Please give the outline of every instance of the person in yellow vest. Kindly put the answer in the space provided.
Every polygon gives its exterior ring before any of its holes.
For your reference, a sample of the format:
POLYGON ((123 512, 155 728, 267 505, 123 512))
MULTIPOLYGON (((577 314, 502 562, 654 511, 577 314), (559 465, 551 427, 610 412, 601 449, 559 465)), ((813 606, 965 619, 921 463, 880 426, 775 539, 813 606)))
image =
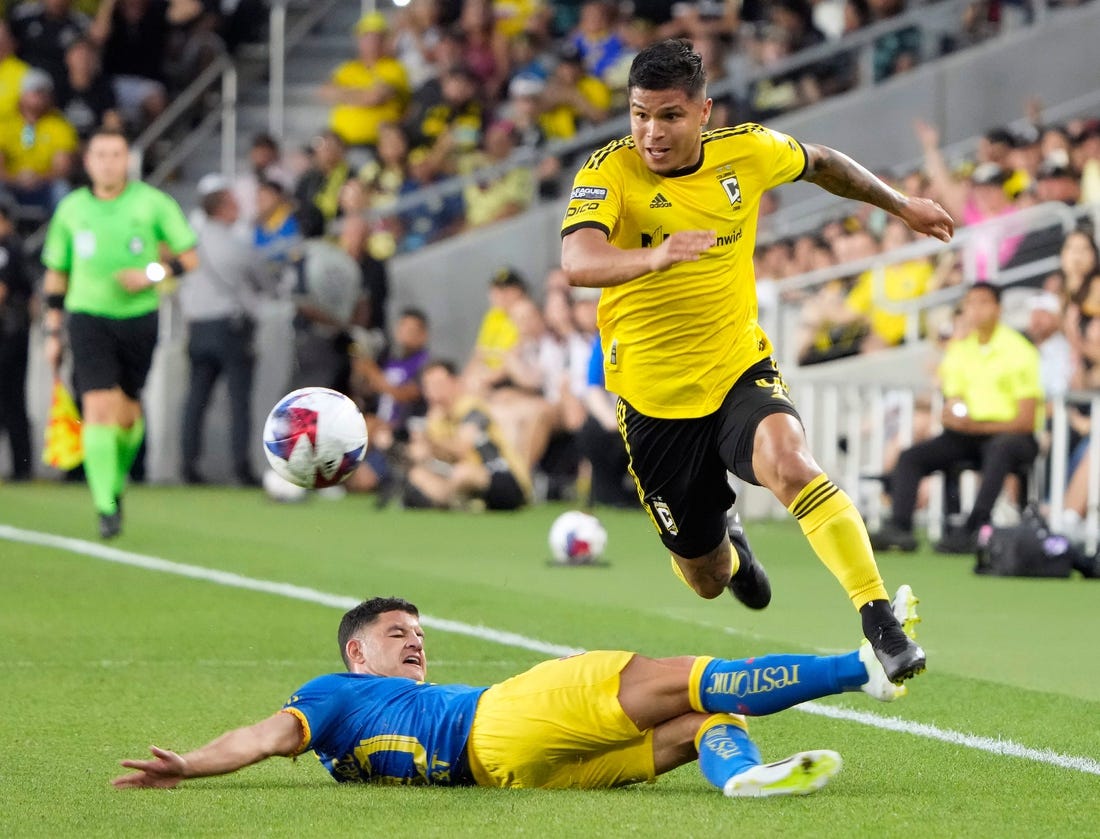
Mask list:
POLYGON ((320 92, 321 98, 334 106, 330 117, 330 128, 350 147, 372 147, 377 143, 379 126, 384 123, 401 121, 409 96, 409 86, 405 69, 400 62, 388 54, 386 40, 389 30, 388 23, 383 13, 373 12, 362 17, 355 26, 358 57, 338 66, 320 92))
POLYGON ((979 528, 990 521, 992 509, 1007 477, 1033 462, 1039 452, 1037 433, 1043 427, 1044 398, 1038 350, 1025 336, 1001 323, 1000 289, 980 282, 968 289, 963 301, 963 317, 972 329, 967 336, 950 344, 939 369, 944 399, 942 417, 943 433, 901 452, 890 481, 892 508, 891 518, 878 532, 871 534, 872 545, 879 550, 913 550, 917 547, 911 526, 920 479, 959 461, 978 461, 981 465, 981 478, 977 498, 962 529, 949 531, 935 547, 941 553, 974 553, 979 528))

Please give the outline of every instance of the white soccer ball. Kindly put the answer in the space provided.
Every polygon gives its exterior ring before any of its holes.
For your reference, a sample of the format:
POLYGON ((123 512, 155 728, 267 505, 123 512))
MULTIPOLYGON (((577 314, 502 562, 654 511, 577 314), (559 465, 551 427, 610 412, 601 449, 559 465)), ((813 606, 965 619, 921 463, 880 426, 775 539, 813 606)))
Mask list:
POLYGON ((294 391, 280 399, 270 412, 265 423, 263 434, 264 451, 271 468, 281 477, 299 487, 314 489, 337 485, 349 477, 366 455, 367 431, 364 417, 351 399, 337 391, 321 387, 308 387, 294 391))
POLYGON ((272 469, 264 470, 262 481, 263 490, 271 500, 281 503, 295 503, 305 500, 309 492, 304 488, 287 481, 272 469))
POLYGON ((575 565, 592 563, 602 557, 607 541, 607 533, 598 519, 590 514, 575 510, 563 513, 553 523, 549 532, 549 546, 554 559, 558 564, 575 565))

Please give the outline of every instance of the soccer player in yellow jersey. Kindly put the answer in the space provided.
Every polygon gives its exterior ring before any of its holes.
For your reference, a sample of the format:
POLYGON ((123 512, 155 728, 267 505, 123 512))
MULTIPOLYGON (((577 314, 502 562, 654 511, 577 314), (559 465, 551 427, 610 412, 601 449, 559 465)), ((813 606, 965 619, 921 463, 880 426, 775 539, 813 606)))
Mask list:
POLYGON ((733 552, 725 517, 734 500, 725 473, 768 488, 796 517, 815 552, 844 587, 861 616, 864 631, 891 680, 899 682, 924 670, 925 654, 901 629, 892 613, 862 520, 848 496, 828 479, 812 457, 800 419, 771 355, 772 346, 758 323, 752 256, 761 194, 779 184, 802 178, 841 196, 864 200, 897 216, 915 231, 949 241, 954 229, 951 217, 936 202, 901 195, 844 154, 752 124, 706 131, 711 106, 700 56, 683 40, 665 40, 641 50, 632 63, 627 86, 632 134, 595 152, 578 172, 563 224, 562 267, 573 285, 603 288, 598 317, 608 389, 619 396, 618 417, 640 498, 672 556, 674 570, 700 597, 715 598, 726 588, 751 608, 764 608, 771 599, 767 576, 744 542, 733 552))

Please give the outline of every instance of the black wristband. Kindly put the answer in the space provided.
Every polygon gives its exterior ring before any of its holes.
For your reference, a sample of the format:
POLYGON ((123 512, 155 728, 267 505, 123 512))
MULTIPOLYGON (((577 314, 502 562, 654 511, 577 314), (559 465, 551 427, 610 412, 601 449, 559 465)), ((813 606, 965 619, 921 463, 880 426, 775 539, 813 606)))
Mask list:
POLYGON ((51 294, 47 294, 45 298, 47 309, 60 310, 64 309, 65 293, 53 293, 51 294))
POLYGON ((186 273, 186 270, 181 260, 177 256, 173 256, 165 262, 170 270, 171 277, 179 277, 186 273))

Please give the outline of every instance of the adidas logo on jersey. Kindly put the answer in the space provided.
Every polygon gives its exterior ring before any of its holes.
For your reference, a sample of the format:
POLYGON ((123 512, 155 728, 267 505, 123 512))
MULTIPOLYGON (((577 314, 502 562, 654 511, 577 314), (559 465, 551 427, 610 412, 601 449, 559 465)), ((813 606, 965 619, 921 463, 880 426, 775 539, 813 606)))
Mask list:
POLYGON ((672 206, 671 202, 660 193, 658 192, 649 205, 651 209, 662 208, 669 208, 672 206))

